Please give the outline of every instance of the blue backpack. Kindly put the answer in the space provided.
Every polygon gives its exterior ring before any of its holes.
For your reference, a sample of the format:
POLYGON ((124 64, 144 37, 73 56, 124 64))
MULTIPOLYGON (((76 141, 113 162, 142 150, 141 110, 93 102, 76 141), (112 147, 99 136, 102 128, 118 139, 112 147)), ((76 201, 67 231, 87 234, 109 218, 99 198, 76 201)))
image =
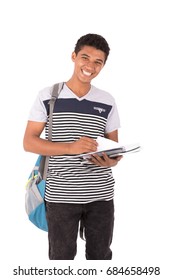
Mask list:
MULTIPOLYGON (((30 221, 37 227, 45 231, 48 231, 48 228, 46 216, 46 210, 44 197, 46 185, 46 181, 47 173, 49 158, 50 157, 46 156, 39 155, 36 162, 34 167, 28 179, 26 186, 25 202, 25 206, 26 212, 30 221)), ((59 83, 61 84, 55 84, 53 88, 52 95, 52 97, 49 103, 50 108, 49 121, 49 125, 48 140, 50 140, 51 142, 52 136, 52 116, 53 112, 54 104, 59 94, 63 87, 63 83, 59 83)))

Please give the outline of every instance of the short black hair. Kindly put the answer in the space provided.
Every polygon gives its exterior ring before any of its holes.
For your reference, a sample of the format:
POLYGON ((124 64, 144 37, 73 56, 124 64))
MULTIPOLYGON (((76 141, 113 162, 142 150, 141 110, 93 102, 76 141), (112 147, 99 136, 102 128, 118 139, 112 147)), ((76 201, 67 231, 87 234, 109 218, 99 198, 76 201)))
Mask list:
POLYGON ((102 51, 105 53, 105 63, 107 59, 110 51, 110 48, 106 40, 101 35, 89 33, 79 38, 75 46, 74 52, 76 53, 76 56, 80 50, 85 46, 90 46, 102 51))

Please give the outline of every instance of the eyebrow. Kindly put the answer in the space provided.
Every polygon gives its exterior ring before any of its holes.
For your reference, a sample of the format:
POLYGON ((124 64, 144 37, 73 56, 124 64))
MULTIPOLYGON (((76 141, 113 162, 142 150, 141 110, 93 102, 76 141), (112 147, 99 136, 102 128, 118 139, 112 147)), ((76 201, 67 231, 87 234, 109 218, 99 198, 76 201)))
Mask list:
MULTIPOLYGON (((95 60, 104 64, 104 61, 101 59, 97 59, 95 60)), ((82 54, 81 55, 81 56, 85 56, 85 57, 89 58, 90 56, 84 53, 82 54)))

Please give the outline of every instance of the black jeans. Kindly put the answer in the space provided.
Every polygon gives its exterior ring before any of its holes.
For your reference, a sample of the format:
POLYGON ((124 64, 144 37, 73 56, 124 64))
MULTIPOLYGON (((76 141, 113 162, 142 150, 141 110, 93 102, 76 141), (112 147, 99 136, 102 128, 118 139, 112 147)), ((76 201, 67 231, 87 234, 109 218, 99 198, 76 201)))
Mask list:
POLYGON ((86 204, 76 204, 56 203, 46 202, 47 215, 48 227, 49 251, 49 260, 73 260, 76 254, 77 250, 77 238, 78 234, 79 222, 82 218, 85 230, 86 246, 86 259, 91 260, 108 260, 112 259, 112 252, 110 246, 112 241, 114 220, 114 207, 113 200, 109 201, 99 201, 86 204))

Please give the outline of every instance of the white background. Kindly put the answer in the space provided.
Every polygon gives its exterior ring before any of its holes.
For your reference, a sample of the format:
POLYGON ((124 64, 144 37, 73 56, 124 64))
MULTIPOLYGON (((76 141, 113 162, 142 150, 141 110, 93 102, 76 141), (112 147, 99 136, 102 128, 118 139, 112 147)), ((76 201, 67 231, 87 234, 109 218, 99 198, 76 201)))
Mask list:
MULTIPOLYGON (((172 279, 172 253, 173 247, 172 238, 173 234, 172 225, 173 216, 172 189, 173 185, 172 172, 172 139, 173 116, 172 109, 173 75, 173 16, 172 1, 136 0, 113 1, 93 0, 82 1, 76 0, 65 0, 61 1, 49 0, 5 0, 0 3, 0 40, 1 120, 1 229, 0 252, 2 265, 1 274, 9 279, 13 279, 12 270, 18 266, 25 268, 32 266, 43 268, 49 268, 54 265, 61 267, 70 264, 75 267, 96 267, 106 269, 110 266, 161 266, 161 275, 151 279, 172 279), (116 100, 121 120, 121 128, 119 132, 120 141, 124 143, 140 142, 142 149, 140 153, 126 156, 117 167, 113 168, 116 180, 115 195, 115 228, 112 246, 113 254, 113 261, 85 261, 84 249, 85 243, 79 239, 78 244, 78 253, 74 262, 52 262, 48 260, 48 248, 47 233, 41 231, 34 227, 27 219, 24 206, 25 184, 37 156, 24 152, 22 144, 24 132, 30 108, 39 90, 56 82, 69 80, 73 70, 73 64, 71 60, 71 54, 78 38, 87 33, 98 33, 105 37, 109 43, 111 52, 105 67, 97 78, 92 82, 95 85, 112 93, 116 100)), ((149 279, 153 276, 143 275, 132 279, 149 279)), ((116 279, 130 279, 130 276, 120 276, 116 279)), ((46 277, 57 280, 57 276, 46 277)), ((104 278, 113 279, 105 274, 104 278)), ((26 275, 18 278, 25 279, 26 275)), ((98 279, 104 275, 99 274, 98 279)))

